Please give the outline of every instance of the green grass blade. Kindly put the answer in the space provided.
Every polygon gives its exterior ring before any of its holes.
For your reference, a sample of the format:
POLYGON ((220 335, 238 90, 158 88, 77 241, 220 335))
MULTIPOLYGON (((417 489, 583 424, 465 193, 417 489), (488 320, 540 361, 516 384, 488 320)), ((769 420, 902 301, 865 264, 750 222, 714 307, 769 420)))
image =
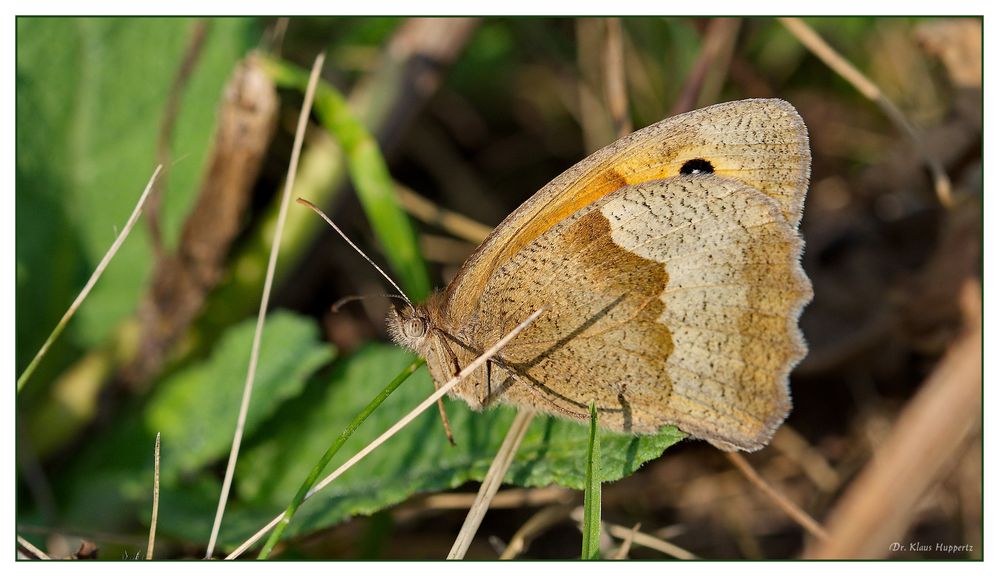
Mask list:
POLYGON ((597 426, 597 414, 595 406, 591 401, 590 408, 590 427, 586 469, 586 484, 584 490, 584 511, 582 548, 581 559, 586 560, 599 559, 599 549, 601 514, 601 488, 599 467, 600 459, 600 439, 597 426))
POLYGON ((280 523, 276 526, 258 555, 258 559, 267 559, 273 548, 278 542, 309 491, 315 484, 322 472, 330 461, 359 426, 410 376, 421 366, 426 362, 421 358, 415 360, 401 372, 353 419, 339 436, 330 446, 303 482, 292 501, 287 508, 280 523))
MULTIPOLYGON (((393 270, 400 276, 400 282, 412 300, 422 300, 428 296, 431 287, 426 265, 419 251, 415 231, 408 217, 396 200, 393 181, 376 141, 361 122, 353 114, 345 98, 330 84, 320 81, 316 92, 314 108, 322 124, 340 144, 346 158, 351 179, 369 221, 393 270)), ((262 65, 278 86, 304 90, 308 80, 308 71, 281 60, 261 57, 262 65)))

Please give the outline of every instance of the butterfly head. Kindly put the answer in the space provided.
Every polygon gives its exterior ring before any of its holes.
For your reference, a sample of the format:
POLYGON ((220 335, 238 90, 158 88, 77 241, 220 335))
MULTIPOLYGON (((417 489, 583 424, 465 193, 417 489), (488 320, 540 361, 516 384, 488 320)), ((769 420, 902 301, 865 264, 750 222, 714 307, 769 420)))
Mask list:
POLYGON ((425 356, 425 351, 429 344, 427 337, 430 332, 430 320, 426 307, 404 303, 393 303, 388 312, 387 321, 388 330, 392 339, 397 343, 417 353, 425 356))

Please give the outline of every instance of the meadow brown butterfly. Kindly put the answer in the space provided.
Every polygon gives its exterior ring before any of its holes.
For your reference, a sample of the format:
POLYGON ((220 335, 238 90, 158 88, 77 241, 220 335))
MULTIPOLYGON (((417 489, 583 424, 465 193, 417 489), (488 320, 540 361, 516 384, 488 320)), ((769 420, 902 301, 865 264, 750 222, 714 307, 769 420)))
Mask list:
POLYGON ((789 103, 775 99, 757 99, 719 104, 663 120, 608 145, 562 173, 507 217, 468 259, 449 285, 420 305, 393 306, 388 328, 396 341, 426 358, 435 383, 442 384, 541 305, 546 311, 477 373, 456 386, 452 393, 476 409, 500 402, 580 421, 589 420, 588 404, 595 402, 601 426, 616 431, 650 435, 668 424, 724 450, 757 450, 766 444, 791 409, 787 375, 807 350, 796 322, 813 291, 800 263, 803 242, 798 231, 811 166, 806 125, 789 103))

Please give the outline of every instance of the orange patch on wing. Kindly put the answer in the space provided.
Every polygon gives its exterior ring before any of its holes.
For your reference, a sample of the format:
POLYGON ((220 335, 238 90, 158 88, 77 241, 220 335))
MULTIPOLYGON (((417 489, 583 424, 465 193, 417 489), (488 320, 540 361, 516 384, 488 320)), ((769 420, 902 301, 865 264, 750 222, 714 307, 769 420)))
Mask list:
POLYGON ((534 219, 516 236, 516 240, 507 244, 496 262, 505 262, 514 254, 569 216, 625 186, 633 185, 677 175, 679 167, 675 163, 651 165, 649 169, 643 170, 626 171, 627 164, 640 166, 644 163, 641 158, 632 156, 625 165, 613 165, 597 170, 595 175, 588 181, 567 189, 561 195, 561 199, 555 206, 545 210, 534 219))

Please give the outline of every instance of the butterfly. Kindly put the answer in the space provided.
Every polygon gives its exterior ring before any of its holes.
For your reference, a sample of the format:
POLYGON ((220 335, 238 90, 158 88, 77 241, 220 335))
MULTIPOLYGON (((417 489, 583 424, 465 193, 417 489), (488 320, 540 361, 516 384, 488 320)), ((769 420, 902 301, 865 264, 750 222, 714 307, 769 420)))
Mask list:
POLYGON ((790 411, 789 372, 808 350, 798 327, 799 314, 812 297, 812 287, 800 264, 803 242, 798 230, 810 173, 810 153, 806 125, 791 104, 779 99, 753 99, 714 105, 666 119, 627 136, 590 155, 558 176, 502 221, 467 260, 447 287, 423 303, 392 306, 387 321, 393 340, 426 358, 434 383, 441 385, 542 305, 546 311, 480 369, 450 392, 477 410, 500 402, 582 422, 589 420, 589 403, 595 403, 601 427, 615 431, 650 435, 670 424, 725 451, 763 448, 790 411))

